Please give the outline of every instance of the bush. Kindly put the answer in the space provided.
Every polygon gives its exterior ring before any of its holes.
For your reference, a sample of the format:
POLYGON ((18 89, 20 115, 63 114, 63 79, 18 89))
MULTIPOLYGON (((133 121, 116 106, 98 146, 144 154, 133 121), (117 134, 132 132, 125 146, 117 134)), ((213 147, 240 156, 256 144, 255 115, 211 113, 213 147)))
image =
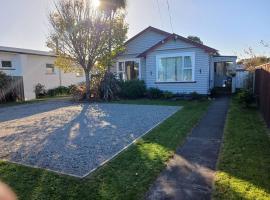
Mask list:
POLYGON ((102 99, 106 100, 106 101, 115 99, 118 95, 120 91, 120 87, 119 82, 114 74, 110 72, 106 72, 103 77, 100 83, 100 95, 102 99))
POLYGON ((163 97, 163 91, 157 88, 149 88, 147 91, 147 97, 151 99, 158 99, 163 97))
POLYGON ((36 97, 36 98, 40 98, 45 96, 46 94, 46 90, 45 85, 43 85, 39 83, 35 85, 34 90, 36 97))
POLYGON ((198 100, 202 98, 202 96, 196 92, 195 91, 191 93, 190 92, 191 99, 194 100, 198 100))
POLYGON ((58 96, 69 95, 70 93, 70 88, 68 87, 62 86, 57 87, 52 89, 50 89, 47 91, 47 95, 52 97, 54 96, 58 96))
POLYGON ((243 91, 239 91, 237 94, 237 97, 239 104, 246 106, 244 107, 249 107, 254 101, 254 99, 255 101, 254 96, 251 90, 241 90, 243 91))
POLYGON ((86 98, 86 90, 85 83, 80 83, 82 84, 76 85, 71 86, 70 91, 70 93, 74 101, 80 101, 86 98))
POLYGON ((174 94, 172 92, 168 91, 164 91, 163 94, 163 98, 168 99, 170 99, 174 97, 174 94))
POLYGON ((146 87, 144 81, 140 80, 128 80, 130 81, 126 81, 120 82, 120 97, 130 99, 135 99, 144 97, 146 92, 146 87))
POLYGON ((0 71, 0 102, 4 102, 7 100, 6 87, 7 89, 9 82, 10 84, 10 77, 5 74, 4 72, 0 71))

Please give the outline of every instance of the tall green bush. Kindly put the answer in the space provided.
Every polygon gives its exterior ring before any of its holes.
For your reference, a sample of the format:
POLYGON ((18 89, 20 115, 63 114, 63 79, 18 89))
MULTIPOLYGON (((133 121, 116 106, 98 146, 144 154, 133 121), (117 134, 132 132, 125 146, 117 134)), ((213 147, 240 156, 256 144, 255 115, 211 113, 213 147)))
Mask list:
POLYGON ((144 97, 146 92, 146 86, 144 81, 142 80, 130 80, 128 81, 124 81, 120 82, 120 97, 130 99, 135 99, 144 97))

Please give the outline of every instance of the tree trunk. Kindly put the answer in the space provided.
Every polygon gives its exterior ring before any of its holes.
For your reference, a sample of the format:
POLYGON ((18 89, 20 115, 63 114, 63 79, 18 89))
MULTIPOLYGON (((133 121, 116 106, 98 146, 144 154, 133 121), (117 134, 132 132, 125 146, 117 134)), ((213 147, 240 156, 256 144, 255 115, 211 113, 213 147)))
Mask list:
POLYGON ((112 19, 113 17, 111 12, 109 20, 109 42, 108 46, 109 56, 109 60, 108 67, 107 71, 110 72, 111 64, 111 59, 112 45, 112 19))
POLYGON ((87 70, 85 70, 85 74, 86 86, 86 99, 89 100, 90 100, 91 95, 90 92, 90 72, 87 70))

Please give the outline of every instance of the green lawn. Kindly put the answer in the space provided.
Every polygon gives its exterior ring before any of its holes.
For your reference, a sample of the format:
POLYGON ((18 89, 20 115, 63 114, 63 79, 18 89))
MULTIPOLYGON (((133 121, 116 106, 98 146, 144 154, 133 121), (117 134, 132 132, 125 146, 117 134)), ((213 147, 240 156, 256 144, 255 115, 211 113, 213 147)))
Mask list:
POLYGON ((234 98, 231 104, 227 119, 227 124, 226 124, 223 148, 219 159, 218 172, 216 178, 214 196, 213 194, 214 199, 225 199, 223 200, 238 199, 263 200, 270 199, 270 141, 267 129, 258 112, 255 108, 246 109, 239 106, 239 105, 234 98))
POLYGON ((138 199, 142 198, 144 194, 160 172, 165 166, 166 161, 172 156, 177 146, 181 144, 194 125, 196 124, 209 105, 208 101, 199 102, 195 101, 177 101, 175 102, 163 101, 137 100, 135 101, 122 101, 117 103, 153 104, 164 105, 181 105, 185 107, 182 110, 176 113, 137 142, 119 155, 114 159, 93 173, 88 177, 82 180, 66 176, 62 176, 45 170, 30 168, 4 162, 0 162, 0 179, 4 182, 10 185, 17 194, 20 199, 31 200, 35 199, 54 200, 65 200, 72 199, 76 200, 97 199, 115 199, 119 200, 138 199))

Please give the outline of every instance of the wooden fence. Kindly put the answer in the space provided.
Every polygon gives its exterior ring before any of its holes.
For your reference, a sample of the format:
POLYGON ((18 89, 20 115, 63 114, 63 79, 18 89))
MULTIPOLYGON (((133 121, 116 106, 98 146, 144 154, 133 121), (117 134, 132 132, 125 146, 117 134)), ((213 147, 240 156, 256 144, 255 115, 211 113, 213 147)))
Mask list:
POLYGON ((257 67, 255 74, 255 94, 257 98, 261 113, 266 121, 267 124, 270 128, 270 63, 263 65, 257 67))
POLYGON ((6 88, 3 89, 5 90, 0 91, 0 102, 15 101, 23 101, 24 99, 24 90, 23 77, 19 76, 11 76, 8 83, 6 88))

